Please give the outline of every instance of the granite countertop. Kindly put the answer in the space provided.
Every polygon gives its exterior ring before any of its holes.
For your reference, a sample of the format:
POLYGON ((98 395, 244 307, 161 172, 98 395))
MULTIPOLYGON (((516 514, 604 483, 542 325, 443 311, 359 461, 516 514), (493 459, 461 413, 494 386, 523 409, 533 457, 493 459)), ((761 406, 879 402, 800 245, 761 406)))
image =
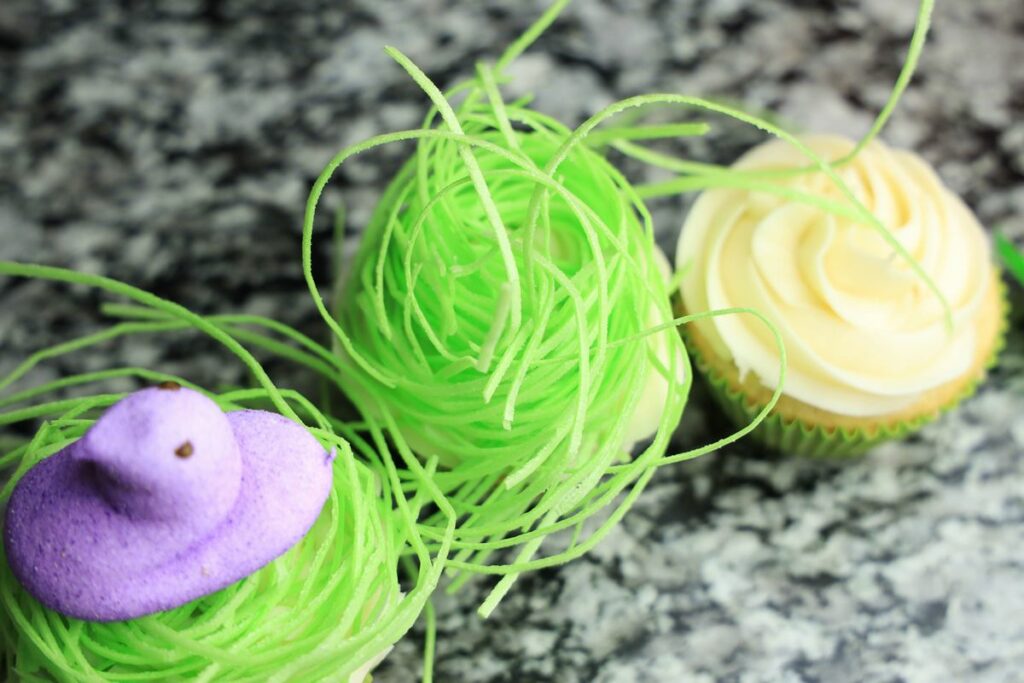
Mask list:
MULTIPOLYGON (((659 473, 623 524, 589 557, 524 578, 488 623, 474 617, 486 583, 437 599, 439 633, 436 679, 442 683, 647 683, 687 681, 1024 681, 1024 362, 1024 339, 1018 314, 1002 362, 980 394, 918 436, 850 462, 821 463, 764 456, 749 442, 659 473)), ((373 134, 416 125, 426 100, 380 49, 386 43, 401 47, 441 84, 471 73, 474 58, 493 57, 546 6, 543 1, 348 0, 278 3, 262 0, 168 0, 149 10, 139 3, 3 0, 0 17, 0 256, 61 264, 126 280, 206 313, 232 311, 272 315, 317 337, 323 334, 299 273, 299 230, 305 195, 316 173, 338 147, 373 134)), ((536 107, 571 123, 618 97, 654 90, 717 96, 775 113, 794 128, 861 134, 884 101, 901 63, 915 14, 912 1, 579 0, 515 68, 509 93, 537 92, 536 107)), ((1024 4, 1019 0, 940 0, 919 74, 884 137, 922 152, 988 224, 1024 240, 1024 4)), ((95 291, 0 280, 0 372, 6 372, 33 349, 99 326, 95 291)), ((33 381, 118 363, 165 369, 211 386, 242 381, 245 374, 210 343, 185 334, 121 342, 49 364, 32 375, 33 381)), ((394 147, 347 165, 324 199, 327 207, 346 201, 353 230, 364 224, 383 183, 408 150, 394 147)), ((737 126, 717 123, 712 135, 685 148, 696 158, 726 162, 761 137, 737 126)), ((680 448, 704 443, 729 429, 697 389, 676 438, 680 448)), ((421 630, 399 645, 375 679, 381 683, 417 681, 421 630)), ((685 207, 677 201, 655 207, 660 232, 671 244, 685 207)), ((330 220, 318 224, 316 265, 323 281, 328 275, 330 220)), ((308 380, 293 372, 284 376, 302 390, 308 380)))

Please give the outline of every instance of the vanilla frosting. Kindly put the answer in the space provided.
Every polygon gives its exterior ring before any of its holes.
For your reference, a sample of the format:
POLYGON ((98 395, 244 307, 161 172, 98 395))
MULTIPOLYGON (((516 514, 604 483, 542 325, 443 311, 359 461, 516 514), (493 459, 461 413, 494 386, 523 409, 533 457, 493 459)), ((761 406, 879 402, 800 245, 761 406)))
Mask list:
MULTIPOLYGON (((727 188, 707 190, 696 201, 685 222, 677 251, 677 268, 685 269, 680 292, 687 313, 730 307, 756 308, 779 327, 788 353, 785 394, 815 407, 842 415, 862 417, 892 413, 913 406, 927 392, 969 372, 983 342, 975 327, 992 281, 989 240, 974 215, 919 156, 872 142, 851 161, 835 168, 839 176, 933 279, 952 309, 954 326, 951 334, 939 299, 873 226, 769 192, 727 188)), ((750 315, 732 315, 702 321, 700 331, 717 354, 732 359, 742 376, 751 371, 767 388, 776 388, 779 372, 779 353, 769 329, 750 315)), ((808 167, 809 159, 788 142, 772 141, 747 152, 732 168, 745 171, 808 167)), ((848 203, 826 174, 815 171, 770 179, 774 183, 839 202, 848 203)), ((838 160, 853 149, 854 142, 835 136, 807 136, 801 140, 825 160, 838 160)))
POLYGON ((383 661, 394 647, 389 647, 373 658, 350 675, 347 683, 366 683, 372 670, 383 661))
MULTIPOLYGON (((648 363, 643 388, 626 427, 623 448, 629 452, 638 443, 651 437, 656 433, 665 409, 671 387, 668 379, 654 363, 648 363)), ((672 358, 672 347, 676 349, 675 365, 678 385, 685 381, 685 370, 682 347, 677 343, 677 331, 673 328, 653 334, 648 339, 648 345, 651 353, 666 372, 671 368, 672 358)), ((659 248, 654 251, 656 265, 667 287, 671 279, 671 266, 659 248)), ((648 327, 653 328, 666 322, 657 305, 652 303, 647 319, 648 327)))

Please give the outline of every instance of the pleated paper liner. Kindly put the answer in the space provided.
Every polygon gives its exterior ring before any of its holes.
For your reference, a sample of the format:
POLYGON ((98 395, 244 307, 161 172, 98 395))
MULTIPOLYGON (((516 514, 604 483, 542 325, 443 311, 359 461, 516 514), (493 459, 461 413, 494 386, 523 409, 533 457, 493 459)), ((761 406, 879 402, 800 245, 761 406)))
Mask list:
MULTIPOLYGON (((783 453, 814 458, 839 458, 859 456, 877 445, 890 440, 901 439, 919 430, 975 393, 1003 349, 1008 325, 1009 306, 1006 286, 997 275, 999 306, 995 337, 987 361, 976 366, 973 378, 956 391, 953 398, 933 409, 907 419, 887 423, 882 415, 876 424, 854 427, 812 422, 799 416, 782 415, 777 407, 751 432, 751 436, 766 446, 783 453)), ((744 392, 734 365, 708 362, 702 343, 694 337, 700 333, 690 325, 681 328, 685 344, 697 368, 705 379, 716 402, 737 426, 749 424, 768 402, 744 392)), ((783 399, 794 401, 783 394, 783 399)))

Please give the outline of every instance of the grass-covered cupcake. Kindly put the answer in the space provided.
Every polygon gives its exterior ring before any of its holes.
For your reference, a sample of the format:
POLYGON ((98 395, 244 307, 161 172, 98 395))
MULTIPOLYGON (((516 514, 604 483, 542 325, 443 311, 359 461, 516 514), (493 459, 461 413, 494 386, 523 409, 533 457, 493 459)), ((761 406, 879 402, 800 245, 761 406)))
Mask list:
MULTIPOLYGON (((76 399, 70 412, 52 415, 32 440, 0 457, 0 464, 15 471, 0 491, 0 507, 4 512, 4 549, 0 554, 0 675, 16 681, 328 681, 362 683, 416 616, 424 596, 408 601, 398 583, 405 533, 396 523, 374 473, 346 453, 336 460, 305 428, 273 412, 243 409, 225 396, 211 399, 174 383, 128 395, 93 421, 87 408, 109 404, 115 395, 76 399)), ((0 424, 18 417, 18 412, 0 412, 0 424)))
MULTIPOLYGON (((296 331, 258 316, 202 318, 183 307, 109 278, 51 267, 0 261, 0 274, 85 285, 132 300, 137 305, 111 304, 106 313, 129 321, 37 351, 0 379, 0 429, 42 421, 34 436, 0 438, 0 521, 0 680, 81 682, 128 681, 321 681, 361 683, 421 615, 445 567, 453 525, 432 536, 430 549, 413 521, 426 504, 452 512, 446 502, 428 491, 407 492, 379 430, 363 439, 351 425, 328 416, 295 390, 277 388, 258 360, 234 335, 270 349, 285 346, 260 331, 270 328, 288 339, 302 338, 296 331), (177 376, 138 367, 104 369, 16 388, 40 364, 126 335, 196 330, 219 342, 251 372, 257 386, 209 393, 177 376), (88 392, 90 388, 130 378, 158 386, 130 394, 88 392), (227 320, 247 323, 245 333, 227 320)), ((322 357, 330 353, 307 338, 302 339, 322 357)))
MULTIPOLYGON (((905 253, 859 213, 836 183, 823 172, 809 168, 806 155, 787 142, 773 141, 753 149, 733 166, 740 182, 706 191, 696 201, 685 222, 677 250, 677 268, 683 269, 679 304, 688 313, 732 307, 756 308, 776 325, 786 346, 787 364, 783 393, 771 416, 755 432, 767 445, 789 452, 811 455, 842 455, 862 452, 878 442, 910 433, 972 392, 999 350, 1004 315, 1000 285, 987 236, 975 216, 919 156, 874 142, 834 169, 855 197, 888 229, 905 253)), ((750 316, 725 316, 699 322, 687 331, 688 346, 724 408, 737 421, 746 422, 768 402, 778 382, 781 355, 769 328, 750 316)), ((835 136, 807 136, 801 141, 825 160, 840 160, 854 151, 854 142, 835 136)))

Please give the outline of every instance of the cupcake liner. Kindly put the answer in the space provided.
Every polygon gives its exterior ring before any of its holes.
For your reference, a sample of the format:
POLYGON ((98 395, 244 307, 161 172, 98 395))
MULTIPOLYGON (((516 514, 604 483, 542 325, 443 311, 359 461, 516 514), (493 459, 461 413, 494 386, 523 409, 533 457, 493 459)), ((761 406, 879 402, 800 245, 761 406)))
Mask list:
MULTIPOLYGON (((1000 276, 998 280, 998 292, 1000 300, 1000 319, 992 351, 982 370, 949 401, 937 409, 914 418, 889 424, 880 424, 867 428, 853 428, 812 424, 798 417, 785 417, 773 411, 749 434, 769 448, 788 454, 814 458, 841 458, 859 456, 884 441, 901 439, 917 431, 974 394, 985 378, 989 369, 995 365, 1004 346, 1008 325, 1009 306, 1006 285, 1000 276)), ((750 424, 766 404, 752 399, 731 384, 729 377, 718 368, 708 362, 688 331, 683 330, 684 341, 696 367, 705 379, 716 402, 733 422, 740 426, 750 424)))

